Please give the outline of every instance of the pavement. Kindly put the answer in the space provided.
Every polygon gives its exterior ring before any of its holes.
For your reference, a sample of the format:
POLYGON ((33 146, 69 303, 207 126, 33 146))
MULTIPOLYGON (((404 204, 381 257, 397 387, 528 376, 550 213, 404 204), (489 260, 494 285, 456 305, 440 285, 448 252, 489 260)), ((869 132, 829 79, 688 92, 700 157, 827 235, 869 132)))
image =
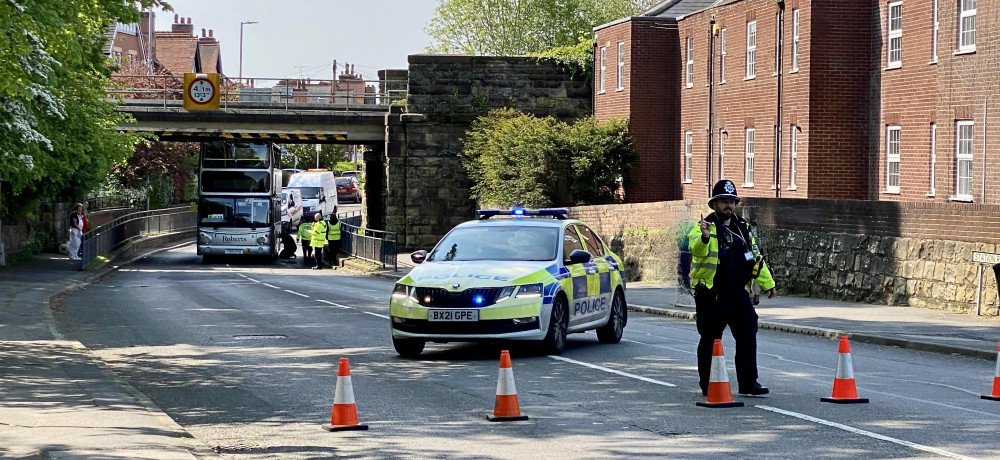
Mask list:
MULTIPOLYGON (((64 255, 42 254, 23 266, 0 269, 0 458, 87 459, 179 459, 214 458, 218 455, 184 430, 150 400, 121 379, 79 342, 65 339, 56 328, 50 303, 134 260, 125 258, 91 271, 79 271, 64 255)), ((777 297, 773 299, 762 298, 758 310, 760 328, 833 338, 846 335, 858 341, 995 360, 1000 336, 1000 318, 905 307, 895 307, 797 297, 777 297)), ((629 310, 694 320, 693 299, 679 288, 661 284, 635 283, 628 285, 629 310)), ((371 264, 353 264, 351 258, 344 261, 344 267, 393 280, 404 276, 413 266, 407 253, 399 256, 399 269, 373 269, 371 264)))

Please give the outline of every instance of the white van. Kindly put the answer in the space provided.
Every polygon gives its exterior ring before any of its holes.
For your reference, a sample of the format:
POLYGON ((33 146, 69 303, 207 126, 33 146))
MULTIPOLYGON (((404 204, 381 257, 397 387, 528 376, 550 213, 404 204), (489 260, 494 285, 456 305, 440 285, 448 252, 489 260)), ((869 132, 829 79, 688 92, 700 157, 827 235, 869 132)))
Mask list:
POLYGON ((314 214, 319 211, 325 220, 330 216, 338 205, 336 183, 334 173, 325 169, 321 170, 310 170, 293 174, 289 179, 287 188, 300 190, 303 208, 303 218, 311 221, 314 214))

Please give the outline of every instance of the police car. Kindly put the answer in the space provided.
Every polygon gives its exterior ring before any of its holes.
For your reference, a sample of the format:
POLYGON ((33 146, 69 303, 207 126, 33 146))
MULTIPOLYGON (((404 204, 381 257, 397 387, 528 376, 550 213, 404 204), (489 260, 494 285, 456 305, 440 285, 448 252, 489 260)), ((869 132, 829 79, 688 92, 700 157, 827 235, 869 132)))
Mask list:
POLYGON ((624 265, 601 238, 582 222, 566 218, 568 209, 477 210, 478 219, 455 226, 431 251, 417 251, 410 256, 417 265, 395 285, 390 302, 391 329, 394 348, 400 356, 415 357, 422 352, 427 341, 444 343, 504 340, 537 341, 548 354, 562 354, 568 334, 595 329, 600 343, 619 343, 627 320, 624 265))

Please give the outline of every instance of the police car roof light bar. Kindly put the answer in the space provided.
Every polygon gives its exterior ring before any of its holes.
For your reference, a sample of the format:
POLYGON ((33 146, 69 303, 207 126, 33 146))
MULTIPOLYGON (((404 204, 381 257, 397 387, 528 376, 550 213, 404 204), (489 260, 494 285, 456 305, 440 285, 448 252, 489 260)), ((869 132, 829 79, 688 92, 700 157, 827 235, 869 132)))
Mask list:
POLYGON ((553 217, 560 220, 565 220, 570 210, 563 208, 551 208, 534 210, 517 207, 509 210, 477 210, 476 215, 482 220, 495 216, 503 215, 518 216, 542 216, 553 217))

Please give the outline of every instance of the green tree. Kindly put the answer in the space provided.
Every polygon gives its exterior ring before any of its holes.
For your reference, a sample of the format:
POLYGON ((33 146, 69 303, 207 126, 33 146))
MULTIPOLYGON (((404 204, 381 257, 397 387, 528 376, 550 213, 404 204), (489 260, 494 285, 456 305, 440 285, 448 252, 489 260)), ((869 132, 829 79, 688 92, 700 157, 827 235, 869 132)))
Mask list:
POLYGON ((346 147, 338 144, 284 144, 285 151, 282 156, 282 168, 291 168, 296 167, 303 170, 317 167, 317 160, 316 145, 321 145, 321 150, 319 156, 319 168, 323 168, 334 171, 338 162, 347 161, 348 157, 346 147))
POLYGON ((460 156, 464 167, 473 183, 471 196, 483 205, 540 207, 612 203, 620 200, 621 179, 632 165, 635 157, 633 144, 627 133, 627 123, 621 119, 599 124, 594 118, 585 118, 571 125, 557 121, 550 117, 540 118, 524 114, 511 109, 498 109, 476 120, 467 134, 460 156))
POLYGON ((166 205, 195 198, 187 192, 191 189, 190 184, 196 182, 200 144, 180 142, 151 142, 138 144, 134 154, 124 163, 115 168, 114 175, 118 185, 128 189, 165 191, 160 192, 157 204, 166 205))
POLYGON ((425 31, 433 40, 428 52, 441 53, 457 53, 475 55, 525 55, 531 53, 542 52, 551 48, 577 45, 579 37, 590 35, 593 26, 640 13, 656 0, 441 0, 425 31))
MULTIPOLYGON (((128 116, 115 111, 115 102, 108 100, 109 77, 114 67, 103 53, 105 31, 113 22, 134 23, 140 18, 138 7, 162 4, 156 0, 129 1, 115 0, 4 0, 0 5, 0 110, 0 180, 7 182, 4 204, 10 204, 12 196, 26 196, 71 199, 79 197, 103 182, 115 164, 124 162, 132 153, 138 137, 118 132, 114 127, 126 121, 128 116)), ((23 207, 28 201, 18 200, 23 207)))

